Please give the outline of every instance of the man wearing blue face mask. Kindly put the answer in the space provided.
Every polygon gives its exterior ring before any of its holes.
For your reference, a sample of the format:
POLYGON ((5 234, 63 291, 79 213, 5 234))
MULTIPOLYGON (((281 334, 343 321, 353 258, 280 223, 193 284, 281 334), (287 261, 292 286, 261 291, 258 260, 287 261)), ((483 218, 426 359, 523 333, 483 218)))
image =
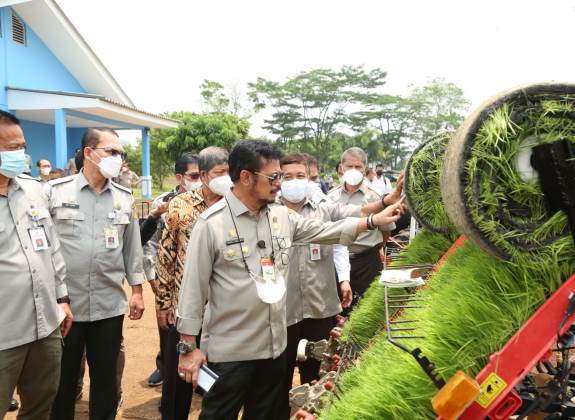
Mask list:
MULTIPOLYGON (((277 419, 290 419, 289 399, 288 394, 291 387, 295 365, 298 344, 301 339, 317 341, 328 337, 330 331, 335 325, 335 315, 341 312, 343 308, 349 307, 352 301, 352 290, 348 281, 341 281, 339 272, 336 280, 336 263, 332 246, 309 243, 292 243, 289 253, 286 300, 287 345, 286 350, 286 372, 280 412, 277 419), (337 287, 338 279, 342 299, 340 304, 337 287)), ((296 153, 282 157, 280 163, 281 169, 285 174, 281 187, 281 203, 305 219, 316 219, 326 222, 333 222, 349 217, 365 217, 372 213, 377 213, 384 209, 381 200, 362 205, 347 205, 332 202, 324 195, 312 193, 314 189, 319 189, 311 179, 310 160, 306 155, 296 153)), ((308 360, 298 364, 301 385, 319 379, 319 361, 308 360)), ((394 224, 382 227, 387 230, 393 229, 394 224)))
POLYGON ((66 280, 75 317, 70 333, 65 340, 59 389, 52 411, 52 420, 64 420, 73 419, 77 383, 82 355, 85 347, 90 376, 90 418, 111 419, 115 417, 118 403, 116 368, 122 333, 124 315, 129 310, 130 320, 140 319, 144 309, 142 294, 143 275, 141 242, 139 225, 133 213, 134 198, 129 190, 109 180, 119 175, 124 151, 116 133, 110 129, 99 128, 87 130, 82 140, 82 146, 84 166, 78 174, 49 182, 49 205, 62 246, 62 251, 68 270, 66 280), (123 288, 125 277, 132 288, 132 295, 129 303, 123 288))
POLYGON ((0 110, 0 278, 2 282, 2 291, 0 295, 0 418, 4 418, 16 385, 23 403, 18 418, 37 419, 47 418, 58 387, 62 349, 61 337, 66 335, 70 329, 72 320, 67 289, 64 282, 66 271, 64 260, 60 252, 60 243, 50 216, 40 182, 26 175, 21 175, 25 166, 25 140, 18 118, 0 110))

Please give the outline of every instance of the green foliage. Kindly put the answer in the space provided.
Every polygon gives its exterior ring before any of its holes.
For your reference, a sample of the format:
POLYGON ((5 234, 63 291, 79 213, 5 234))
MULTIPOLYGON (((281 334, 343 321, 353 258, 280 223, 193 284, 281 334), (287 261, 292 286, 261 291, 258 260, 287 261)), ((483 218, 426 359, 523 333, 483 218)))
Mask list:
POLYGON ((230 99, 226 95, 224 92, 224 86, 220 83, 216 81, 205 80, 200 87, 201 91, 201 95, 205 103, 208 107, 210 112, 222 113, 225 112, 230 103, 230 99))
POLYGON ((462 114, 467 111, 470 104, 464 95, 463 90, 452 83, 441 78, 437 78, 432 80, 427 84, 423 86, 414 88, 408 98, 409 106, 414 118, 412 130, 414 139, 421 141, 431 138, 443 131, 452 131, 457 129, 463 119, 462 114))
MULTIPOLYGON (((499 350, 545 300, 575 269, 575 258, 556 264, 543 264, 527 263, 519 265, 502 261, 484 252, 468 240, 464 246, 455 251, 434 275, 429 285, 417 291, 417 296, 428 299, 427 307, 419 310, 406 310, 399 319, 419 319, 423 321, 416 332, 425 339, 404 341, 410 347, 420 347, 425 355, 434 363, 440 376, 447 380, 458 370, 462 370, 474 377, 483 367, 492 353, 499 350)), ((417 419, 436 418, 431 408, 431 399, 437 390, 416 361, 408 354, 394 347, 381 335, 369 350, 363 354, 357 367, 344 373, 339 383, 341 391, 333 406, 325 408, 320 418, 333 420, 346 419, 417 419)))
POLYGON ((369 71, 360 66, 344 66, 341 70, 316 69, 300 73, 283 83, 258 78, 256 82, 249 84, 249 96, 255 105, 255 110, 268 109, 272 115, 266 119, 264 128, 270 132, 284 149, 291 151, 304 151, 317 157, 321 169, 333 168, 345 148, 355 146, 366 148, 371 162, 385 162, 389 167, 400 168, 416 141, 444 128, 455 128, 462 119, 460 113, 469 105, 460 88, 441 79, 434 80, 428 85, 415 89, 408 98, 381 93, 381 89, 385 82, 386 72, 377 68, 369 71))
POLYGON ((344 66, 338 71, 327 69, 316 69, 300 73, 283 83, 258 78, 256 82, 249 84, 249 95, 255 105, 255 109, 271 108, 272 114, 270 118, 266 119, 264 128, 270 131, 281 142, 285 144, 299 139, 299 146, 304 146, 317 157, 321 166, 326 164, 325 157, 333 153, 333 138, 336 132, 347 129, 351 123, 349 110, 371 97, 377 96, 377 89, 385 83, 386 72, 380 69, 366 70, 361 66, 344 66))
MULTIPOLYGON (((165 180, 173 174, 175 162, 170 159, 167 154, 166 154, 158 148, 158 139, 151 138, 150 143, 150 167, 153 183, 153 188, 157 188, 162 191, 164 190, 164 186, 165 180)), ((124 148, 127 154, 127 161, 129 168, 140 176, 142 175, 142 169, 141 165, 142 159, 142 153, 141 140, 138 140, 137 145, 124 145, 124 148)))
MULTIPOLYGON (((372 283, 359 304, 352 312, 348 321, 344 324, 343 335, 344 342, 352 335, 353 342, 361 348, 365 348, 377 333, 384 328, 385 317, 384 304, 384 288, 377 280, 372 283)), ((423 230, 413 239, 407 248, 402 254, 402 264, 435 264, 453 243, 454 238, 423 230)), ((405 294, 405 289, 392 289, 391 292, 397 294, 405 294)), ((395 265, 392 260, 391 266, 395 265)))
POLYGON ((248 138, 249 126, 247 119, 224 113, 196 114, 189 112, 182 111, 171 113, 170 117, 180 121, 179 128, 173 129, 151 130, 152 141, 157 144, 157 152, 163 155, 173 163, 183 154, 189 152, 197 153, 204 148, 210 146, 218 146, 229 150, 237 141, 248 138))
POLYGON ((447 233, 455 229, 447 214, 441 198, 440 180, 445 152, 453 133, 446 132, 438 135, 419 146, 413 153, 409 160, 406 168, 405 191, 409 207, 413 216, 424 226, 428 229, 438 233, 447 233))

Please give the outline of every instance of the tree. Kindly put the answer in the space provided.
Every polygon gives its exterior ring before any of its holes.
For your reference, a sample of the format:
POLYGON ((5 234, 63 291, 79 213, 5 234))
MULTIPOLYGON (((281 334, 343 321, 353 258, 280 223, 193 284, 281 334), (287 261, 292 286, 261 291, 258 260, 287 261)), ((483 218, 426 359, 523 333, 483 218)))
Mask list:
POLYGON ((226 112, 227 109, 230 104, 230 100, 224 92, 224 86, 220 83, 216 81, 212 81, 205 79, 200 87, 201 89, 201 95, 207 108, 208 108, 208 112, 222 113, 226 112))
POLYGON ((463 115, 469 107, 470 103, 465 97, 463 90, 454 84, 442 78, 437 78, 431 80, 428 84, 423 86, 414 88, 408 98, 414 117, 413 137, 420 142, 425 140, 445 130, 455 130, 459 125, 463 119, 463 115))
MULTIPOLYGON (((377 163, 384 162, 387 166, 398 168, 410 150, 411 134, 415 122, 413 118, 413 114, 409 100, 395 95, 380 95, 367 99, 364 104, 365 110, 359 111, 353 114, 352 118, 355 122, 356 132, 360 128, 365 126, 365 130, 375 129, 379 134, 379 147, 383 150, 380 154, 382 159, 377 161, 377 163)), ((370 154, 370 158, 378 160, 380 156, 370 154)))
POLYGON ((380 69, 366 70, 361 66, 344 66, 338 71, 327 69, 316 69, 301 73, 283 83, 258 78, 256 82, 248 84, 250 97, 254 103, 256 111, 266 108, 272 109, 272 116, 265 120, 265 128, 273 134, 283 146, 295 142, 317 157, 320 165, 325 163, 334 146, 333 138, 336 132, 349 128, 350 122, 348 108, 360 105, 366 98, 377 94, 377 89, 385 83, 386 72, 380 69))
POLYGON ((180 121, 180 125, 174 129, 151 129, 152 144, 154 148, 153 154, 162 155, 172 164, 183 154, 187 152, 197 153, 202 149, 209 146, 218 146, 229 150, 239 140, 247 138, 249 130, 249 123, 247 119, 224 113, 196 114, 184 111, 168 114, 170 118, 180 121))
MULTIPOLYGON (((174 162, 164 153, 158 147, 159 143, 158 139, 152 138, 150 140, 150 169, 154 184, 158 185, 158 189, 164 190, 164 183, 167 178, 173 174, 174 162)), ((141 140, 138 138, 136 145, 123 145, 126 153, 126 159, 130 169, 135 172, 140 176, 142 175, 141 167, 142 157, 142 151, 141 140)))

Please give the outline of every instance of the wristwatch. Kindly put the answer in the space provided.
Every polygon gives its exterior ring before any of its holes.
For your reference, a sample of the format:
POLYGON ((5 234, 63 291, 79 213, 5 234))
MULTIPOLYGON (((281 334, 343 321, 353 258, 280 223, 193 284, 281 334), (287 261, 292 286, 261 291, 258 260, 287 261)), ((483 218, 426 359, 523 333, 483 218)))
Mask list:
POLYGON ((69 296, 63 296, 65 297, 57 298, 56 300, 58 304, 66 303, 69 304, 71 303, 69 296))
POLYGON ((176 344, 176 349, 179 354, 187 354, 191 352, 197 348, 196 342, 194 341, 189 342, 185 341, 179 341, 177 345, 176 344))

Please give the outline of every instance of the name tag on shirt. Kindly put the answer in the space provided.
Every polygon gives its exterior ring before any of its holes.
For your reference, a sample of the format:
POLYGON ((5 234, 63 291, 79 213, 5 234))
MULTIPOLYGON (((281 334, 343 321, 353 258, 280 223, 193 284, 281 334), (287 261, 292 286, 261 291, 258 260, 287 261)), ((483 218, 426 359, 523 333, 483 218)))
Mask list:
POLYGON ((106 244, 106 249, 115 249, 119 247, 119 237, 117 227, 113 226, 111 227, 104 228, 104 235, 106 244))
POLYGON ((29 229, 29 233, 34 251, 36 252, 49 249, 49 244, 47 238, 46 233, 43 226, 32 228, 29 229))
POLYGON ((262 276, 265 282, 271 282, 275 283, 276 279, 275 276, 275 272, 274 265, 270 257, 262 257, 260 261, 260 262, 262 269, 262 276))
POLYGON ((321 246, 318 244, 311 244, 309 245, 310 249, 310 258, 312 261, 316 261, 321 260, 321 246))
POLYGON ((78 209, 80 208, 79 204, 75 203, 70 203, 64 202, 63 204, 62 202, 62 207, 67 208, 78 209))

